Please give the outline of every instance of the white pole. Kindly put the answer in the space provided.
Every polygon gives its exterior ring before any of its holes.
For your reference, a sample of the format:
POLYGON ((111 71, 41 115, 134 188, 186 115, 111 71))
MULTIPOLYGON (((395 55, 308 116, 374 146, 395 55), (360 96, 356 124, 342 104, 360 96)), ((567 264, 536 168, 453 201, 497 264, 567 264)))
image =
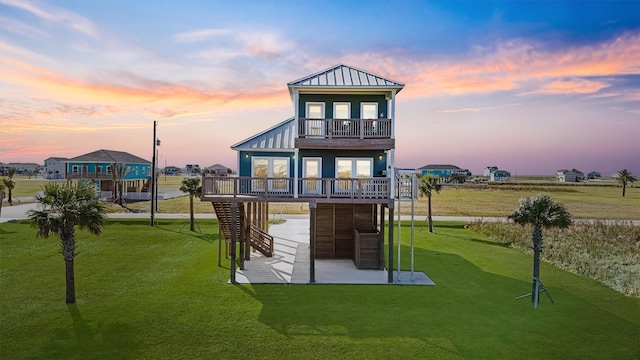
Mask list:
MULTIPOLYGON (((401 258, 401 201, 400 186, 399 182, 400 180, 398 178, 398 187, 399 193, 397 198, 398 208, 398 213, 397 215, 398 219, 397 224, 398 222, 397 237, 397 244, 398 248, 397 253, 398 257, 397 266, 397 277, 398 281, 400 280, 401 258)), ((395 177, 394 180, 396 180, 395 177)))

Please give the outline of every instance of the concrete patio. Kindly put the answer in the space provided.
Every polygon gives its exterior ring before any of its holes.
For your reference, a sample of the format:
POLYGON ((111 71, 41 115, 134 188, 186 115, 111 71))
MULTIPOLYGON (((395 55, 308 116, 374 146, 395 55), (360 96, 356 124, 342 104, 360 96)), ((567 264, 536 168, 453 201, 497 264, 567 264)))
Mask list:
MULTIPOLYGON (((271 226, 269 232, 274 238, 274 257, 266 257, 257 252, 251 252, 251 260, 245 262, 245 269, 236 271, 236 282, 256 284, 276 283, 309 284, 310 273, 309 254, 309 219, 297 219, 287 219, 285 223, 271 226)), ((337 259, 335 260, 315 260, 315 283, 320 284, 388 284, 388 274, 386 270, 360 270, 356 268, 354 262, 349 259, 337 259)), ((402 271, 399 273, 395 270, 393 284, 410 285, 436 285, 423 272, 402 271)))

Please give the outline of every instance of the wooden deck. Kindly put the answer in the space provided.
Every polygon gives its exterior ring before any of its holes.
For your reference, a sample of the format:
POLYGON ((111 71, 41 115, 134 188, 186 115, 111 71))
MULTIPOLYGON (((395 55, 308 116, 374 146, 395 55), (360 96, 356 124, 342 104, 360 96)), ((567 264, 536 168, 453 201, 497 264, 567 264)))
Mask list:
POLYGON ((354 203, 384 203, 390 200, 391 190, 391 184, 390 179, 381 177, 377 178, 299 178, 296 190, 294 178, 265 178, 243 177, 221 177, 203 176, 201 201, 259 201, 282 202, 306 202, 313 201, 317 202, 354 203))

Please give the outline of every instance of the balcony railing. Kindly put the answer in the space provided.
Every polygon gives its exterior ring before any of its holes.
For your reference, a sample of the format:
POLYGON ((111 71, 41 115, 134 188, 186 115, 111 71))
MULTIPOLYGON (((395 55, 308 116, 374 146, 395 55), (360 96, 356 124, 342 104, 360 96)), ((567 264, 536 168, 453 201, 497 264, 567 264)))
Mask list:
POLYGON ((68 180, 69 179, 112 179, 112 175, 111 173, 101 172, 70 172, 66 174, 68 180))
MULTIPOLYGON (((298 180, 297 198, 328 198, 385 199, 390 197, 390 180, 386 178, 302 178, 298 180)), ((294 184, 295 178, 263 178, 241 177, 218 177, 204 176, 202 183, 202 199, 221 197, 230 197, 247 196, 265 198, 295 198, 294 184)))
POLYGON ((321 119, 299 118, 298 135, 301 138, 351 138, 368 139, 391 138, 391 119, 321 119))

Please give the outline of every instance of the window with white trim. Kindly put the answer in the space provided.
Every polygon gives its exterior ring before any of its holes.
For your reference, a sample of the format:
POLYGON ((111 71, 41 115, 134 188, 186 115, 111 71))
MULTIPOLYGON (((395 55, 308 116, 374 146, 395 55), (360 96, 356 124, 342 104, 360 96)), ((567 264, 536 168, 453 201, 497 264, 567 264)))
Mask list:
POLYGON ((319 119, 325 119, 325 104, 322 102, 306 102, 306 117, 307 119, 305 123, 305 134, 311 136, 321 136, 325 135, 325 124, 324 120, 319 119))
POLYGON ((266 188, 269 191, 275 191, 284 192, 288 190, 289 172, 289 157, 263 157, 256 156, 252 157, 251 176, 255 178, 263 178, 266 180, 252 180, 252 191, 265 191, 266 188))
POLYGON ((371 178, 373 173, 373 158, 336 158, 336 177, 338 178, 336 186, 336 191, 346 191, 353 190, 353 186, 354 182, 350 179, 357 178, 371 178))

